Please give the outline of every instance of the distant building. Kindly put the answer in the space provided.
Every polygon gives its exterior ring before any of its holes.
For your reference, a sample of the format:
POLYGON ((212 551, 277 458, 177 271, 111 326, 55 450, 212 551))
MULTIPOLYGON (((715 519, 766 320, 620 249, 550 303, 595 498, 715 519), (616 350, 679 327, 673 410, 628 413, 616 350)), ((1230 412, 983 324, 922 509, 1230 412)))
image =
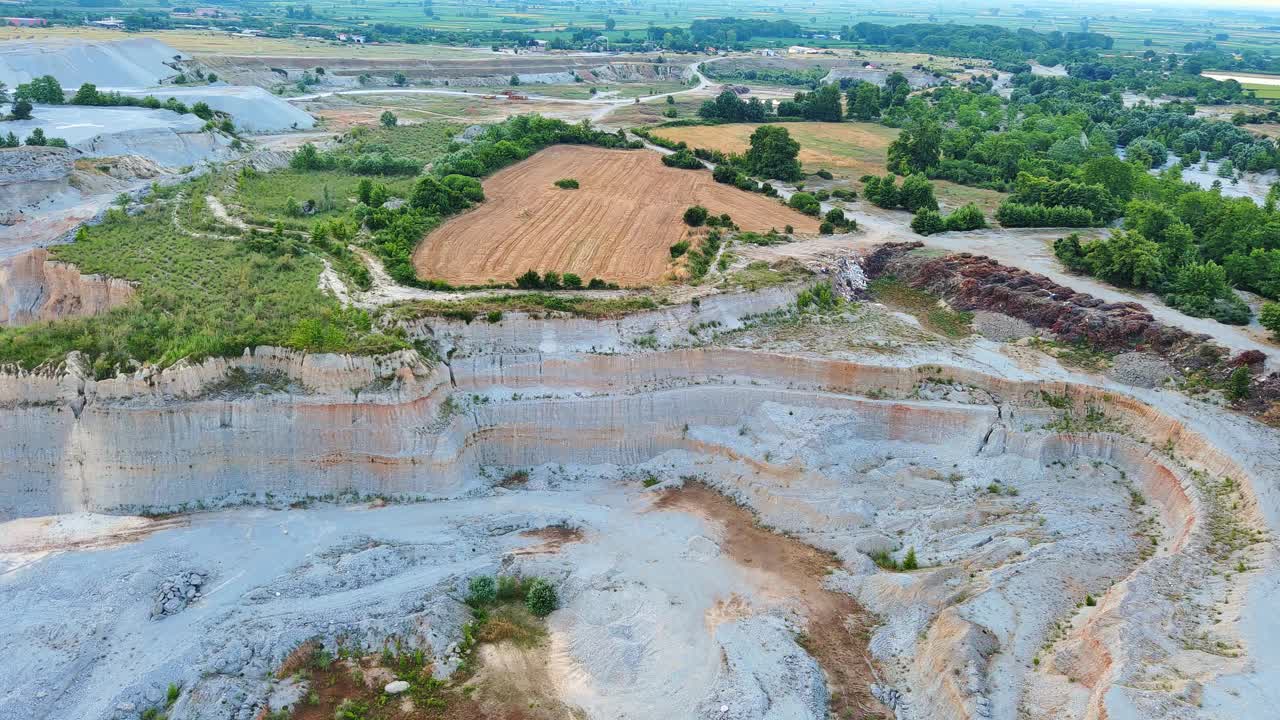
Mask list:
POLYGON ((766 57, 775 57, 778 55, 777 51, 771 48, 761 48, 754 50, 755 54, 766 57))
POLYGON ((3 19, 8 25, 22 27, 34 27, 47 25, 47 21, 45 18, 33 17, 7 17, 3 19))
POLYGON ((125 26, 125 22, 111 16, 106 19, 87 22, 90 25, 115 29, 123 29, 125 26))
POLYGON ((792 46, 788 48, 788 53, 793 55, 800 54, 819 54, 821 51, 815 48, 804 46, 800 46, 792 46))
POLYGON ((194 10, 194 15, 198 17, 219 17, 222 13, 218 8, 208 7, 201 7, 194 10))
POLYGON ((357 44, 364 44, 367 38, 363 35, 344 33, 339 33, 336 38, 342 42, 349 42, 357 44))

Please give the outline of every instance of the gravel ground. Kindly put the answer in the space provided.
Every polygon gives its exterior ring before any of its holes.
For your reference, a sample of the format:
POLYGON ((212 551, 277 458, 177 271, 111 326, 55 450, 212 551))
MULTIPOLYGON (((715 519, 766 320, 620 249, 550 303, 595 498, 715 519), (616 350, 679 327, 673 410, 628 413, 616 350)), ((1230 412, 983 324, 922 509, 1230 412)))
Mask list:
POLYGON ((1106 376, 1116 381, 1127 385, 1144 388, 1153 388, 1161 386, 1169 378, 1178 379, 1181 375, 1168 362, 1153 354, 1138 352, 1130 352, 1116 356, 1106 376))

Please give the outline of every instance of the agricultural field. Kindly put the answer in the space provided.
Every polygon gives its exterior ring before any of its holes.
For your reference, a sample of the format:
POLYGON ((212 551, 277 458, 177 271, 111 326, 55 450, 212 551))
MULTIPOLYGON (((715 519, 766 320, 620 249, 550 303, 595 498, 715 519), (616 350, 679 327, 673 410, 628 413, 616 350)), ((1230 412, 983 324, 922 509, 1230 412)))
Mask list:
MULTIPOLYGON (((147 32, 143 36, 153 38, 191 55, 202 55, 299 58, 323 58, 407 60, 466 59, 493 55, 488 49, 476 49, 420 44, 393 44, 361 45, 323 41, 319 39, 251 37, 204 30, 165 30, 147 32)), ((0 26, 0 40, 70 38, 101 41, 118 40, 138 36, 108 29, 52 26, 41 28, 0 26)))
MULTIPOLYGON (((781 123, 801 145, 799 159, 805 172, 811 173, 824 169, 830 171, 836 179, 851 182, 867 174, 885 174, 887 148, 900 131, 871 123, 797 123, 781 123)), ((651 131, 666 139, 685 142, 691 147, 715 149, 723 152, 740 153, 748 149, 750 135, 759 125, 742 123, 707 126, 660 128, 651 131)), ((958 208, 970 202, 976 203, 990 215, 1003 200, 1004 194, 994 191, 963 186, 943 181, 935 181, 936 195, 944 210, 958 208)))
POLYGON ((443 280, 458 286, 508 282, 529 269, 576 274, 585 279, 596 277, 627 286, 652 285, 670 277, 672 270, 670 246, 695 234, 681 219, 688 206, 702 205, 716 215, 727 213, 744 230, 764 231, 790 224, 799 232, 816 232, 818 222, 762 195, 748 193, 713 181, 710 173, 664 167, 657 153, 562 145, 546 149, 527 160, 498 172, 484 182, 486 201, 476 209, 448 221, 426 237, 415 252, 414 263, 420 278, 443 280), (559 179, 576 179, 581 187, 569 191, 553 185, 559 179))
MULTIPOLYGON (((897 137, 898 130, 871 123, 817 123, 795 122, 778 124, 786 128, 801 147, 799 158, 806 173, 824 169, 848 178, 856 178, 866 174, 883 173, 888 145, 897 137)), ((660 128, 651 131, 656 135, 672 141, 683 141, 692 148, 703 147, 729 153, 741 153, 749 149, 749 137, 760 126, 746 122, 720 125, 660 128)))

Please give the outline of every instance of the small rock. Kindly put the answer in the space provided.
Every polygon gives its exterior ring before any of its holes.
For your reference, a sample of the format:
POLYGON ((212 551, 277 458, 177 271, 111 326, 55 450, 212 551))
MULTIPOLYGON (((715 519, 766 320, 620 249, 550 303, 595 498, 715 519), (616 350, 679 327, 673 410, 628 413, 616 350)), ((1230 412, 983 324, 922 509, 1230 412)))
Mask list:
POLYGON ((400 680, 396 680, 386 685, 384 689, 387 694, 393 695, 402 693, 406 691, 410 688, 410 684, 406 681, 400 680))

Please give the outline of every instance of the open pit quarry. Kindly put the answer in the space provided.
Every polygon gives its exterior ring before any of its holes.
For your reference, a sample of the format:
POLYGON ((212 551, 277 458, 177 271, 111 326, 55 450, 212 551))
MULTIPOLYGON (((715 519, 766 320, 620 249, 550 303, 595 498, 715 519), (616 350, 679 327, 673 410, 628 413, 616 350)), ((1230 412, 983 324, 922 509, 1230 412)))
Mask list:
MULTIPOLYGON (((499 572, 551 577, 562 597, 544 647, 523 660, 537 669, 538 705, 589 718, 827 718, 829 709, 904 720, 950 718, 1264 718, 1276 701, 1274 528, 1280 520, 1276 432, 1168 389, 1143 389, 1068 369, 1026 346, 980 339, 939 345, 895 313, 866 304, 855 324, 791 312, 797 287, 785 286, 605 320, 510 315, 495 323, 423 319, 405 330, 438 349, 440 362, 410 351, 366 359, 259 348, 239 357, 95 379, 74 355, 58 366, 0 374, 0 528, 0 596, 6 609, 4 677, 0 716, 129 718, 162 702, 171 682, 182 689, 169 718, 249 718, 300 703, 308 690, 273 672, 304 641, 376 648, 393 638, 425 650, 441 678, 459 667, 468 578, 499 572)), ((515 683, 493 658, 487 681, 515 683)))

